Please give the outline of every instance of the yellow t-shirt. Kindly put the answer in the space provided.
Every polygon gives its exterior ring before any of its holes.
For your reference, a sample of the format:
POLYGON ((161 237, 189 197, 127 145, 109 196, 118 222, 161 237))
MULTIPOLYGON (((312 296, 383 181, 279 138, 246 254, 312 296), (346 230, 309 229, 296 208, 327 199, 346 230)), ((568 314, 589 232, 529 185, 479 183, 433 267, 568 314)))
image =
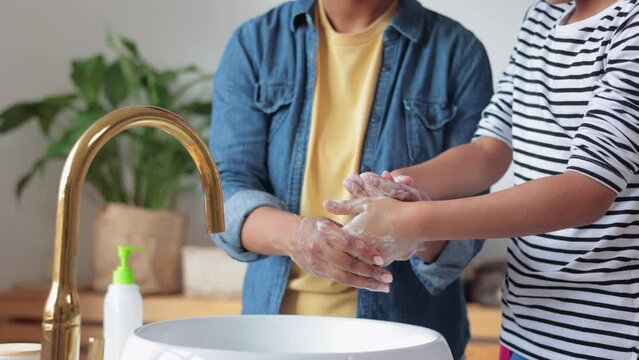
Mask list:
MULTIPOLYGON (((348 217, 328 214, 321 203, 327 199, 346 199, 351 197, 342 185, 342 180, 350 173, 358 172, 362 147, 367 127, 370 110, 375 93, 382 56, 383 33, 397 10, 396 0, 385 13, 367 28, 357 33, 339 33, 334 30, 325 13, 320 0, 315 10, 315 17, 318 30, 317 65, 314 101, 304 180, 301 197, 300 214, 306 216, 325 216, 343 224, 349 221, 348 217)), ((287 288, 280 311, 284 314, 317 315, 352 317, 356 316, 357 300, 357 290, 334 281, 309 274, 293 263, 287 288)))

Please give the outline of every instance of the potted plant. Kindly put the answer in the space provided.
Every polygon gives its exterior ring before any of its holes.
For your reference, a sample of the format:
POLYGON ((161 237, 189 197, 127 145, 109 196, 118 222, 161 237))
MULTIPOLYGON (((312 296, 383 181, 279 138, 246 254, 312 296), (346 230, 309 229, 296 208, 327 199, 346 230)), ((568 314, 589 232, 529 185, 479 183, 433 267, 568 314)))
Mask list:
MULTIPOLYGON (((94 220, 94 287, 101 290, 106 288, 117 259, 116 245, 124 244, 146 246, 146 253, 132 258, 132 266, 136 267, 136 275, 143 292, 171 292, 179 289, 179 251, 186 238, 186 217, 173 211, 176 196, 190 186, 184 182, 197 171, 188 154, 176 140, 157 130, 144 128, 129 130, 105 145, 93 162, 86 179, 105 204, 94 220)), ((142 57, 135 43, 128 38, 109 35, 106 40, 113 53, 111 61, 101 54, 71 61, 71 78, 75 88, 72 92, 47 96, 41 100, 15 103, 0 112, 0 133, 14 131, 34 120, 49 142, 45 152, 19 180, 16 185, 16 194, 19 198, 35 174, 43 171, 48 163, 66 158, 74 143, 83 132, 99 118, 116 108, 132 104, 146 104, 161 107, 175 112, 191 122, 202 134, 206 134, 211 107, 210 96, 203 98, 197 91, 197 86, 210 81, 211 75, 202 73, 196 66, 159 70, 142 57)))

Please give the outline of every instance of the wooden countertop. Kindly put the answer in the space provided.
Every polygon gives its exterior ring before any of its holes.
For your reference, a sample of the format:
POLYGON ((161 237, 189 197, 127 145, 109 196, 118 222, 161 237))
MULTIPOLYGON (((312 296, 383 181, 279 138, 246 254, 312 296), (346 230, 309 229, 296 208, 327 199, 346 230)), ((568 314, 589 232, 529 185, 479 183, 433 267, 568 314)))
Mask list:
MULTIPOLYGON (((144 323, 178 318, 199 316, 222 315, 239 314, 241 310, 241 299, 214 299, 188 298, 181 295, 147 295, 143 297, 144 307, 144 323)), ((38 292, 29 292, 21 293, 11 292, 9 293, 0 293, 0 319, 15 318, 26 320, 40 320, 47 294, 38 292)), ((82 320, 90 323, 101 322, 103 309, 103 294, 89 292, 80 292, 80 299, 82 314, 82 320)))
MULTIPOLYGON (((41 324, 42 314, 47 293, 42 291, 13 291, 15 292, 0 293, 0 343, 9 342, 40 342, 41 336, 41 324)), ((181 295, 145 295, 143 299, 144 305, 144 323, 180 318, 203 316, 240 314, 241 309, 241 299, 214 299, 188 298, 181 295)), ((82 316, 81 340, 83 359, 89 337, 102 338, 103 295, 92 292, 79 292, 82 316)))

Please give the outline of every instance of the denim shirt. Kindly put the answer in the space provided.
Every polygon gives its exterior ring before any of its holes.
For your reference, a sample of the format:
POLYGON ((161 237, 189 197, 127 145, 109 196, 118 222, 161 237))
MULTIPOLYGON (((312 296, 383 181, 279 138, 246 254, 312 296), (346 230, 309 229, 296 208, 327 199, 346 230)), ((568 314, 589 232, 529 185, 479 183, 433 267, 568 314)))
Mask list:
MULTIPOLYGON (((221 174, 225 207, 226 233, 213 236, 214 242, 236 260, 250 262, 243 289, 243 314, 278 314, 287 284, 291 260, 284 256, 266 256, 248 251, 241 246, 240 235, 243 223, 254 209, 265 205, 298 214, 308 144, 316 71, 316 50, 318 35, 313 22, 313 0, 300 0, 284 4, 242 25, 233 35, 226 49, 214 80, 214 102, 210 146, 221 174)), ((492 95, 492 76, 487 56, 482 45, 473 34, 452 20, 423 8, 416 0, 400 0, 398 11, 383 35, 382 62, 361 156, 361 172, 391 170, 423 162, 454 146, 469 142, 480 118, 480 114, 492 95)), ((461 357, 469 335, 463 291, 459 277, 463 269, 482 246, 481 240, 450 241, 437 260, 429 264, 416 257, 406 261, 393 263, 388 268, 395 276, 389 294, 358 290, 357 316, 419 325, 435 329, 445 336, 456 358, 461 357)))

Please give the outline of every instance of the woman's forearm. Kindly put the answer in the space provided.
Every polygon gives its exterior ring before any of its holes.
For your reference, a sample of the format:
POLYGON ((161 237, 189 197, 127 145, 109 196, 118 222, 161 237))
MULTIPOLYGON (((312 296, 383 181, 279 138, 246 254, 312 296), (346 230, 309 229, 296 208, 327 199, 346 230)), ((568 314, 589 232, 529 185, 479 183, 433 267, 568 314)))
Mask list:
POLYGON ((252 212, 245 221, 241 233, 241 241, 244 248, 249 251, 265 255, 288 255, 288 246, 295 241, 297 226, 297 215, 270 207, 259 207, 252 212))
POLYGON ((402 204, 401 208, 394 217, 401 227, 406 227, 406 231, 417 238, 421 236, 430 240, 450 240, 484 238, 504 238, 545 233, 565 228, 582 226, 596 221, 604 215, 616 197, 613 191, 586 176, 571 171, 563 174, 535 180, 497 193, 455 200, 411 203, 402 204))
POLYGON ((395 176, 400 175, 406 175, 413 178, 413 186, 425 192, 434 200, 455 199, 475 195, 487 189, 504 175, 512 159, 512 150, 500 140, 489 138, 482 138, 471 143, 455 147, 428 161, 411 167, 396 170, 391 173, 395 176))

